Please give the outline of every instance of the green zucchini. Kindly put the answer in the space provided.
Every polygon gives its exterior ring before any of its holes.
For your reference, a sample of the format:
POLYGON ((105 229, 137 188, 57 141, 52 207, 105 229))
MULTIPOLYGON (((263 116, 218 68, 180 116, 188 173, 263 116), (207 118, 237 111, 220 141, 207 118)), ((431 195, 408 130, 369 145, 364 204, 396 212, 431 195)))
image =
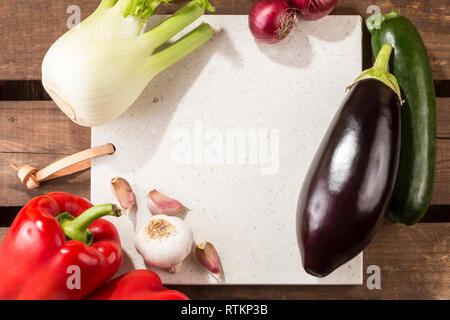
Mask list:
POLYGON ((436 100, 431 70, 425 47, 419 33, 412 23, 407 19, 394 12, 387 14, 378 14, 367 19, 366 24, 372 36, 371 41, 374 56, 377 56, 383 44, 387 43, 393 46, 394 52, 390 67, 391 71, 398 80, 405 101, 401 109, 401 148, 399 166, 394 189, 387 213, 388 218, 394 222, 406 225, 412 225, 419 221, 426 212, 431 202, 434 180, 436 152, 436 100))

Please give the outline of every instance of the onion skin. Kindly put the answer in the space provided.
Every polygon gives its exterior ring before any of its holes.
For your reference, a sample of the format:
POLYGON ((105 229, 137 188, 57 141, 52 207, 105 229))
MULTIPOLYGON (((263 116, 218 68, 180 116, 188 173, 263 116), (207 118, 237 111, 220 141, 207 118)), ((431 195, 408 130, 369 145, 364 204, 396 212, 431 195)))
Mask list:
POLYGON ((337 4, 338 0, 290 0, 292 7, 298 10, 297 13, 298 17, 304 20, 317 20, 326 16, 334 9, 337 4))
POLYGON ((324 137, 305 178, 299 200, 297 214, 297 237, 304 268, 309 274, 319 277, 324 277, 360 253, 371 241, 383 217, 392 193, 398 166, 400 145, 400 105, 398 97, 394 91, 379 80, 367 79, 356 83, 347 96, 324 137))
POLYGON ((263 42, 263 43, 274 44, 279 42, 286 37, 294 25, 295 19, 294 11, 286 0, 257 0, 253 5, 249 14, 249 27, 252 34, 257 40, 263 42))

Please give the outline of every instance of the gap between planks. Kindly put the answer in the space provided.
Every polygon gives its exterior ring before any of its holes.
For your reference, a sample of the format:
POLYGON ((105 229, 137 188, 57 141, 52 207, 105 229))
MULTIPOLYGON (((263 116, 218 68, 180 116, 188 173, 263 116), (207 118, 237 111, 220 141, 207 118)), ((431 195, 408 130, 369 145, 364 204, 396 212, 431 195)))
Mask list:
MULTIPOLYGON (((423 218, 419 223, 450 223, 450 205, 431 205, 423 218)), ((12 223, 14 219, 22 207, 0 207, 0 227, 9 227, 12 223)), ((384 218, 383 225, 392 225, 392 223, 386 218, 384 218)))
MULTIPOLYGON (((42 85, 41 80, 0 80, 0 101, 50 101, 52 100, 45 90, 42 85)), ((450 98, 450 80, 434 80, 435 91, 438 98, 450 98)), ((364 69, 370 68, 373 63, 373 59, 371 55, 369 56, 370 61, 364 63, 367 65, 364 69)))

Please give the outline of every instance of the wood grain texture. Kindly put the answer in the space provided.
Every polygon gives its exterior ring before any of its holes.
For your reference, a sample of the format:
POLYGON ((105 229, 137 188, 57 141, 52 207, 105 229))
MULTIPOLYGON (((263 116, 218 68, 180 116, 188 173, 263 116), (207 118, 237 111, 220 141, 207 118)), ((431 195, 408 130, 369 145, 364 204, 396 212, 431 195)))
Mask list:
POLYGON ((76 125, 65 116, 52 101, 34 101, 30 102, 22 101, 14 101, 8 102, 0 101, 0 194, 6 195, 0 199, 0 206, 21 206, 31 198, 39 194, 43 194, 53 191, 66 191, 76 193, 86 197, 90 197, 90 172, 86 171, 81 173, 55 180, 51 182, 42 184, 40 188, 29 191, 19 181, 16 173, 8 164, 15 163, 19 165, 28 164, 40 169, 62 157, 85 149, 90 147, 90 129, 76 125))
MULTIPOLYGON (((182 291, 192 299, 425 299, 450 299, 450 223, 440 223, 438 224, 419 224, 408 228, 395 225, 383 225, 373 241, 364 252, 364 271, 371 265, 379 266, 381 270, 381 290, 369 290, 366 285, 368 275, 364 275, 364 284, 360 286, 236 286, 171 286, 171 289, 177 289, 182 291)), ((0 228, 0 241, 7 232, 7 228, 0 228)))
MULTIPOLYGON (((66 21, 68 17, 67 10, 68 6, 76 4, 81 8, 81 19, 86 18, 97 6, 100 1, 86 0, 1 0, 0 5, 0 41, 5 44, 0 51, 0 80, 40 79, 41 75, 41 65, 43 56, 53 42, 67 30, 66 21)), ((411 19, 419 30, 428 48, 434 79, 450 79, 450 0, 429 1, 380 0, 375 2, 383 12, 395 10, 411 19)), ((248 14, 252 0, 213 0, 216 10, 215 14, 248 14)), ((339 3, 332 14, 360 15, 368 17, 367 8, 375 3, 370 0, 346 0, 339 3)), ((161 6, 160 13, 172 13, 185 2, 176 1, 178 3, 161 6)), ((365 60, 370 59, 370 53, 367 47, 368 34, 366 32, 365 41, 365 60)))
POLYGON ((82 127, 77 125, 68 119, 52 101, 9 101, 11 102, 0 101, 0 153, 26 153, 71 154, 90 147, 90 128, 82 127))
POLYGON ((0 229, 0 241, 3 239, 6 234, 8 230, 8 228, 2 227, 0 229))
MULTIPOLYGON (((88 171, 81 174, 59 179, 45 183, 37 190, 29 191, 21 185, 14 170, 9 167, 9 163, 28 164, 39 169, 62 157, 85 149, 90 147, 90 129, 76 125, 65 116, 52 101, 0 101, 0 192, 9 196, 0 198, 0 206, 21 206, 35 195, 57 190, 74 192, 89 198, 90 188, 90 175, 88 171)), ((450 99, 445 99, 438 99, 438 131, 441 138, 437 142, 437 163, 435 184, 432 204, 450 204, 450 126, 448 120, 450 99)))
POLYGON ((88 170, 65 177, 53 180, 42 184, 39 188, 32 190, 28 190, 18 179, 16 171, 9 167, 10 163, 24 164, 28 164, 38 169, 42 168, 55 161, 65 156, 56 154, 16 153, 0 153, 0 178, 3 183, 0 183, 0 193, 2 196, 0 202, 0 206, 8 207, 9 206, 22 206, 26 203, 33 197, 55 191, 61 191, 74 193, 87 198, 90 198, 90 171, 88 170))
POLYGON ((437 130, 437 137, 440 138, 450 139, 450 98, 437 98, 437 105, 436 109, 437 113, 437 123, 438 121, 437 130))
POLYGON ((450 204, 450 139, 438 139, 437 142, 436 167, 435 176, 435 180, 432 203, 437 204, 450 204))

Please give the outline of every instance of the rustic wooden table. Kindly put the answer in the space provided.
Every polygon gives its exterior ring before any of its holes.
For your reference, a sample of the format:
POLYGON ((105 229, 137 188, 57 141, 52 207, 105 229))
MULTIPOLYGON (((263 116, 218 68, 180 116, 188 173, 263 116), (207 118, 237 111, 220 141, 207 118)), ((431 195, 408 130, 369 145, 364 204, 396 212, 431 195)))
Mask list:
MULTIPOLYGON (((423 36, 431 62, 437 96, 438 129, 436 178, 432 206, 422 222, 410 228, 384 223, 374 240, 364 253, 364 271, 372 264, 381 267, 381 289, 370 290, 365 286, 184 286, 177 287, 195 299, 437 299, 450 299, 450 244, 449 240, 450 224, 450 0, 420 1, 398 0, 342 0, 332 14, 368 16, 367 10, 370 5, 377 4, 383 12, 394 10, 411 19, 423 36)), ((90 129, 77 126, 64 116, 44 91, 40 82, 42 58, 51 44, 66 31, 67 7, 76 3, 81 9, 82 18, 88 17, 100 1, 84 0, 0 0, 0 41, 3 45, 0 51, 0 197, 0 240, 18 211, 32 196, 58 190, 80 194, 88 198, 90 193, 90 172, 88 171, 48 183, 33 191, 27 191, 18 181, 15 171, 8 167, 9 163, 28 164, 40 168, 56 159, 83 149, 90 147, 90 129)), ((215 14, 248 14, 252 0, 212 0, 217 9, 215 14)), ((372 60, 369 35, 365 30, 363 41, 363 59, 365 68, 370 67, 372 60)), ((160 13, 171 13, 180 7, 181 3, 164 6, 160 13)))

